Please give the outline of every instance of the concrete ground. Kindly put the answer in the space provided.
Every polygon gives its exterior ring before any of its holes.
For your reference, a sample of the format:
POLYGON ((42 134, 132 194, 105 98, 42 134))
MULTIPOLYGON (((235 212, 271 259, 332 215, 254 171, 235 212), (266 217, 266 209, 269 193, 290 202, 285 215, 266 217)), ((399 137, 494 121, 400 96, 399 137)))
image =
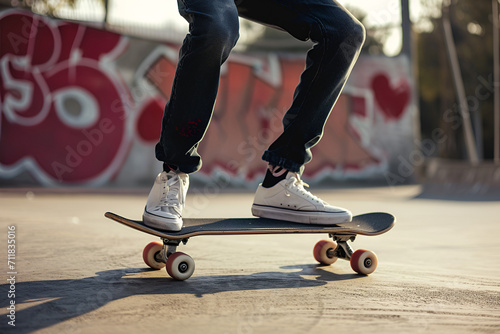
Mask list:
MULTIPOLYGON (((0 249, 4 279, 0 291, 0 333, 147 333, 155 331, 186 333, 320 333, 325 331, 343 333, 500 333, 500 202, 435 199, 420 195, 420 186, 349 188, 314 191, 329 203, 349 208, 356 214, 373 211, 392 212, 397 218, 397 225, 388 233, 375 237, 358 237, 352 247, 372 249, 379 256, 379 266, 371 276, 361 276, 353 273, 347 261, 338 260, 333 266, 318 266, 312 256, 312 246, 325 235, 209 236, 195 237, 179 249, 191 255, 197 261, 194 276, 182 282, 172 280, 164 270, 149 270, 142 261, 141 252, 146 243, 158 239, 108 220, 103 215, 105 211, 111 211, 133 218, 140 218, 148 191, 119 195, 117 190, 100 193, 38 190, 0 189, 0 249), (11 251, 12 268, 8 267, 8 240, 15 240, 15 253, 11 251)), ((188 217, 249 217, 253 193, 219 192, 217 188, 203 187, 188 194, 188 217)))

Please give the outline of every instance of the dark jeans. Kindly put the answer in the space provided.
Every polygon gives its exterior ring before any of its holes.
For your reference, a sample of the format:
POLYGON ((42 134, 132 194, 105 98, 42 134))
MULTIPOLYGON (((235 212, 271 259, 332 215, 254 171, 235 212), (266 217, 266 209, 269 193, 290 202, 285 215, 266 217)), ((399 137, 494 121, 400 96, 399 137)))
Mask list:
POLYGON ((294 172, 300 172, 304 164, 310 161, 312 157, 310 149, 321 139, 325 123, 343 87, 358 56, 365 37, 364 27, 340 5, 331 0, 178 0, 180 13, 189 23, 189 32, 182 45, 170 99, 166 105, 162 123, 161 139, 156 146, 156 157, 167 164, 177 166, 181 172, 191 173, 201 169, 201 157, 197 152, 197 148, 205 133, 211 118, 218 89, 221 65, 225 62, 238 39, 239 29, 238 15, 262 23, 283 29, 299 40, 311 40, 316 44, 307 54, 306 65, 294 94, 292 105, 283 118, 284 131, 263 154, 263 160, 294 172))

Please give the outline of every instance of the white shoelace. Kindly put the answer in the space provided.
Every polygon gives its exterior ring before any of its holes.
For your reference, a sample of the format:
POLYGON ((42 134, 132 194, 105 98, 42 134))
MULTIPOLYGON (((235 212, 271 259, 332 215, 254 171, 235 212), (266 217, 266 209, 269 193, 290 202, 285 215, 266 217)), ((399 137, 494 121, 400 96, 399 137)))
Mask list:
MULTIPOLYGON (((298 190, 300 194, 320 203, 324 203, 324 201, 319 198, 311 193, 305 189, 305 187, 309 187, 309 185, 300 179, 300 177, 298 173, 294 173, 294 176, 290 177, 286 183, 285 184, 286 188, 292 189, 296 189, 298 190)), ((286 195, 290 197, 290 195, 287 191, 286 195)))
POLYGON ((179 196, 179 193, 182 192, 182 180, 177 176, 179 175, 174 175, 165 182, 163 184, 163 189, 161 201, 161 206, 165 206, 174 210, 177 214, 181 215, 181 211, 180 207, 181 205, 180 196, 182 200, 182 195, 179 196))

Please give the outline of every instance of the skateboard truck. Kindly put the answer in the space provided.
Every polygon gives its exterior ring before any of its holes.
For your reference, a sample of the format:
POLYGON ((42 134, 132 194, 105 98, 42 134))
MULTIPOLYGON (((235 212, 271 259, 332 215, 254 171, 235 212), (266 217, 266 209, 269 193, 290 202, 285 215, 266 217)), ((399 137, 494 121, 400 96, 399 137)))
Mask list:
MULTIPOLYGON (((161 238, 163 242, 163 248, 161 254, 162 252, 163 259, 165 259, 164 263, 166 263, 166 259, 176 252, 179 245, 180 245, 181 241, 184 246, 187 242, 189 238, 182 239, 178 239, 170 240, 165 238, 161 238)), ((157 260, 161 260, 160 258, 157 260)))
POLYGON ((339 235, 329 234, 333 241, 337 243, 337 247, 334 249, 327 249, 327 256, 330 258, 339 258, 347 260, 350 260, 354 252, 353 248, 352 248, 348 242, 349 241, 353 242, 357 236, 353 235, 339 235))

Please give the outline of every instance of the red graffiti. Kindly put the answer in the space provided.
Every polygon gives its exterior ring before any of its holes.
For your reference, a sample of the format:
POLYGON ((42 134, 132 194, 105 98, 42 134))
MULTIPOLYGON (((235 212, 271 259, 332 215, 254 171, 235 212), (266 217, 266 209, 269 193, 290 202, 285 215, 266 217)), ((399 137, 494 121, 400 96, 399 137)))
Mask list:
POLYGON ((409 103, 411 90, 409 84, 406 80, 402 80, 397 84, 395 88, 392 87, 388 76, 380 73, 372 77, 371 86, 375 94, 376 101, 387 118, 392 120, 396 120, 400 118, 409 103))
POLYGON ((14 174, 28 169, 43 184, 53 184, 57 182, 79 183, 84 182, 102 183, 111 178, 118 170, 127 150, 125 127, 126 116, 124 99, 128 99, 128 91, 114 71, 106 69, 107 64, 122 52, 127 42, 121 36, 72 23, 65 23, 20 11, 5 11, 0 13, 0 64, 1 68, 0 99, 2 105, 0 119, 0 171, 14 174))
POLYGON ((150 143, 156 143, 160 137, 163 112, 166 100, 159 98, 154 98, 147 101, 142 108, 136 123, 136 131, 138 138, 145 142, 150 143))

